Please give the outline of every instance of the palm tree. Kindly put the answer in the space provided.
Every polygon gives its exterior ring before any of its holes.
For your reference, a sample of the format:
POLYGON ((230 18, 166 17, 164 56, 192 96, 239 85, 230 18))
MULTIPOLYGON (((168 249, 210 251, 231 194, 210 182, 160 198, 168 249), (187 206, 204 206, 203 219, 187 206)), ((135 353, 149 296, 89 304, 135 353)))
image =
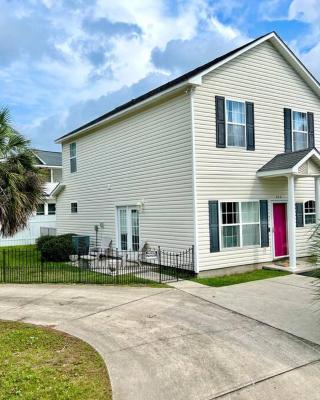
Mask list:
POLYGON ((35 167, 35 159, 32 151, 29 146, 29 141, 11 127, 10 122, 10 116, 7 107, 0 109, 0 235, 5 237, 12 236, 27 225, 28 220, 43 198, 43 180, 42 175, 39 170, 35 167))

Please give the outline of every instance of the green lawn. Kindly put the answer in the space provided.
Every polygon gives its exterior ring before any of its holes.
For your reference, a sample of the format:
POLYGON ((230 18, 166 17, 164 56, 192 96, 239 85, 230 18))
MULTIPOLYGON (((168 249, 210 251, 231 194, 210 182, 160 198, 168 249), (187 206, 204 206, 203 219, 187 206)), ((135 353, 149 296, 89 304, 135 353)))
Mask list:
POLYGON ((133 268, 131 273, 120 275, 116 277, 75 267, 66 262, 48 262, 41 264, 40 253, 36 251, 35 246, 15 246, 13 247, 6 247, 0 248, 0 282, 11 283, 75 283, 98 284, 146 285, 152 287, 168 287, 168 285, 158 283, 154 281, 140 277, 135 276, 135 269, 133 268))
POLYGON ((0 321, 0 400, 14 400, 18 399, 33 400, 111 400, 112 394, 108 374, 103 361, 96 351, 87 344, 76 338, 47 328, 37 327, 26 324, 0 321))
POLYGON ((249 272, 230 275, 223 276, 219 277, 203 277, 193 278, 192 280, 201 284, 210 286, 219 287, 231 285, 253 281, 271 278, 287 275, 290 273, 282 271, 268 270, 261 269, 249 272))

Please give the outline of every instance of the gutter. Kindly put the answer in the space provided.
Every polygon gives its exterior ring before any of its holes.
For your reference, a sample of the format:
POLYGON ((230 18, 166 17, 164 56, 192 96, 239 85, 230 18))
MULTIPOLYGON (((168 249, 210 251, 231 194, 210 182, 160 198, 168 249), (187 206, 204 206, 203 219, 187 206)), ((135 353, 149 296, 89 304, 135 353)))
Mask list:
POLYGON ((57 198, 64 190, 66 186, 60 183, 59 183, 50 194, 50 196, 57 198))

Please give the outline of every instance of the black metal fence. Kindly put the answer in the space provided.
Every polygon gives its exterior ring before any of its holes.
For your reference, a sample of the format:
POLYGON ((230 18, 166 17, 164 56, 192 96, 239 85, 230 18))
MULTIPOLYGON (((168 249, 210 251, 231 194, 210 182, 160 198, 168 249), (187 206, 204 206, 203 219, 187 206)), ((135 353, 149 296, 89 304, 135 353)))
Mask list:
POLYGON ((71 254, 66 261, 47 261, 42 258, 40 253, 37 249, 32 247, 23 249, 13 247, 0 249, 0 283, 74 283, 97 284, 142 284, 163 283, 187 278, 194 274, 194 247, 180 252, 167 251, 160 248, 146 251, 120 251, 116 249, 109 249, 102 253, 97 249, 84 254, 71 254))

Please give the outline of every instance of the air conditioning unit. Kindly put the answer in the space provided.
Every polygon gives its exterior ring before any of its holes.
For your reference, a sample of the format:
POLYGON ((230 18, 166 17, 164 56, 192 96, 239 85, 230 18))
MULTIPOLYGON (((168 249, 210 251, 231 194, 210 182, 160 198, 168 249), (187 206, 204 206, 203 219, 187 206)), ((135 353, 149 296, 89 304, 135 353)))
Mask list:
POLYGON ((90 242, 90 236, 84 236, 78 235, 72 237, 72 242, 74 250, 76 254, 88 254, 89 250, 90 242))

